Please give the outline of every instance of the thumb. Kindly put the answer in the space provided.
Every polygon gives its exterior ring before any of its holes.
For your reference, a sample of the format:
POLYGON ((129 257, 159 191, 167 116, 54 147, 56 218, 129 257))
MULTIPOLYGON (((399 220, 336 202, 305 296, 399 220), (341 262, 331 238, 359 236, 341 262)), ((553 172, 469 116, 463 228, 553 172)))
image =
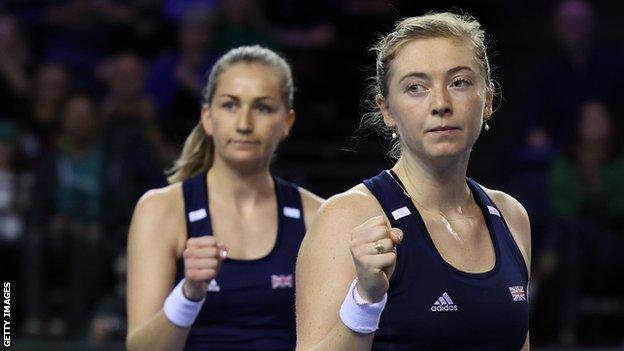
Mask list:
POLYGON ((391 228, 391 230, 390 237, 394 244, 396 246, 400 245, 402 241, 403 237, 403 232, 401 229, 397 228, 391 228))

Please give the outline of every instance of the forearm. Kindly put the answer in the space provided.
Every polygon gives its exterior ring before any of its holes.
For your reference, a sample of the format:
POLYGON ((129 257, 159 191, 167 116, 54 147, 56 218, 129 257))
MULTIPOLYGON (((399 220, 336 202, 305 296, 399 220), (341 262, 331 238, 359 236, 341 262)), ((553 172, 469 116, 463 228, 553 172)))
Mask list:
POLYGON ((372 346, 373 337, 374 333, 366 334, 361 334, 354 332, 346 327, 339 319, 326 336, 318 342, 313 344, 302 341, 298 342, 297 351, 323 351, 327 350, 348 351, 370 351, 372 346))
POLYGON ((128 351, 182 351, 184 347, 191 327, 179 327, 173 324, 168 320, 162 309, 149 322, 128 334, 126 345, 128 351))

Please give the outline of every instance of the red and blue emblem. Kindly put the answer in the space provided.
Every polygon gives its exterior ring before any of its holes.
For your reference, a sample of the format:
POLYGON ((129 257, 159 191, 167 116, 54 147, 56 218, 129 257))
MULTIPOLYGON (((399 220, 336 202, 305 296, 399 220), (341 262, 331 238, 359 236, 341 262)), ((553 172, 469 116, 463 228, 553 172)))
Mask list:
POLYGON ((526 301, 526 293, 523 286, 513 286, 508 288, 512 297, 513 301, 526 301))

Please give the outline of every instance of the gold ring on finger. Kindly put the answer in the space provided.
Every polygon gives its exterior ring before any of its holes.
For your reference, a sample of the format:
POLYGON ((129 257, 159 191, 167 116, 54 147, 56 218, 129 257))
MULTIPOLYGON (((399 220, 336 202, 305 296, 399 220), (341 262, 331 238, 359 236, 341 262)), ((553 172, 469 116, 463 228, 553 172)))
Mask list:
POLYGON ((384 249, 384 247, 383 243, 382 243, 378 241, 378 242, 375 243, 374 248, 376 250, 377 254, 379 254, 383 253, 384 249))

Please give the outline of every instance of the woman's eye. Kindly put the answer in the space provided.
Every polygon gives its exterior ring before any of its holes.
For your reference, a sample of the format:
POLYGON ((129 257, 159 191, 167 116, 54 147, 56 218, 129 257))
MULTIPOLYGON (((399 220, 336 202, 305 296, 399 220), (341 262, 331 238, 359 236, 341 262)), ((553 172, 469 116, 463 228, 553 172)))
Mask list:
POLYGON ((224 102, 222 105, 223 108, 229 111, 233 110, 235 107, 235 103, 231 101, 227 101, 229 102, 224 102))
POLYGON ((460 78, 453 81, 452 84, 453 87, 466 87, 471 85, 472 83, 468 80, 461 78, 460 78))
POLYGON ((257 106, 257 109, 260 113, 267 114, 272 112, 272 108, 266 105, 261 104, 257 106))
POLYGON ((422 85, 418 84, 410 84, 407 88, 407 92, 410 93, 419 93, 423 91, 424 89, 422 85))

